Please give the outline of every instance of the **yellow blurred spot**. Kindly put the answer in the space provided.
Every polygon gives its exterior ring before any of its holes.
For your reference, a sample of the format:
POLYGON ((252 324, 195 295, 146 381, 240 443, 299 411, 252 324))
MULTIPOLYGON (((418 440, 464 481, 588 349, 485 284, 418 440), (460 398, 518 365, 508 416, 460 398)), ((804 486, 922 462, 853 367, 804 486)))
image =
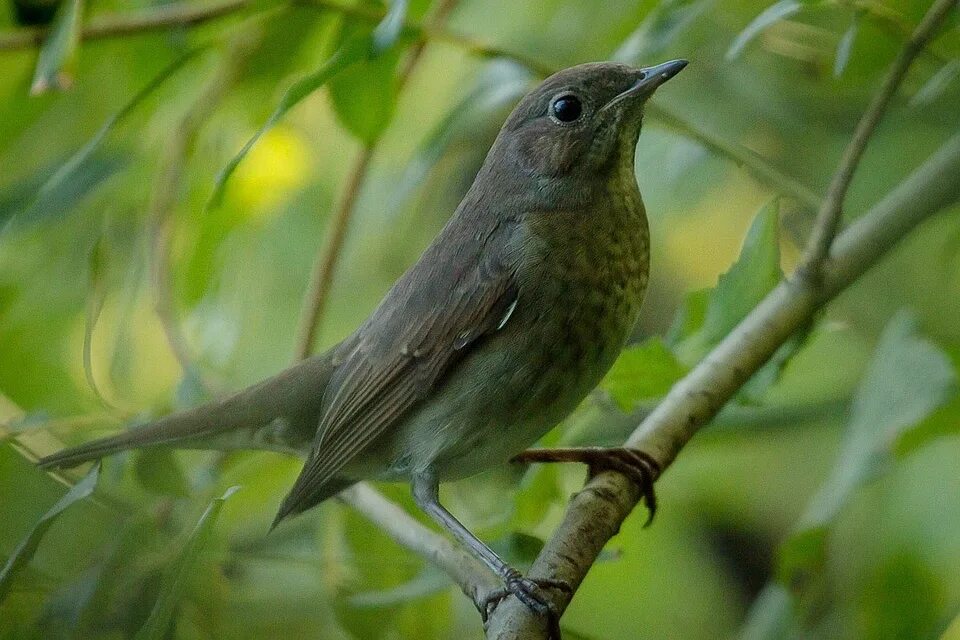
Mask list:
POLYGON ((270 218, 290 196, 302 187, 308 176, 311 160, 309 150, 302 137, 293 129, 279 125, 267 132, 257 143, 239 165, 231 181, 230 195, 241 215, 251 218, 270 218))

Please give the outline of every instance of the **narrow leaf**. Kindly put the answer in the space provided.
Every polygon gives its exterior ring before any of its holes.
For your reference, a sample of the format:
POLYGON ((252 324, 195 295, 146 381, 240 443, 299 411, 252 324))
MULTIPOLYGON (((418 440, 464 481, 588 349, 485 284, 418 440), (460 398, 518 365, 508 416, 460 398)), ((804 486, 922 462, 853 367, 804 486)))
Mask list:
POLYGON ((765 30, 778 22, 798 13, 804 6, 799 0, 779 0, 758 15, 734 40, 726 54, 726 60, 732 60, 739 56, 747 45, 765 30))
POLYGON ((408 8, 408 0, 392 0, 388 12, 374 30, 372 50, 373 54, 377 55, 388 49, 395 43, 402 31, 408 8))
POLYGON ((30 91, 31 95, 39 95, 53 89, 65 90, 72 85, 76 50, 79 39, 83 8, 83 0, 66 0, 58 9, 50 30, 41 47, 30 91))
POLYGON ((208 209, 218 206, 222 201, 227 181, 247 154, 262 136, 274 126, 288 111, 309 95, 323 86, 339 73, 361 60, 369 54, 371 43, 370 36, 348 39, 319 69, 295 82, 283 95, 280 101, 268 119, 219 173, 215 182, 214 190, 207 204, 208 209))
POLYGON ((686 369, 677 359, 673 353, 659 338, 651 338, 640 344, 625 349, 601 383, 601 387, 608 392, 623 412, 631 411, 639 401, 662 396, 686 373, 686 369))
POLYGON ((664 50, 712 4, 711 0, 676 0, 669 2, 661 2, 622 43, 612 55, 611 60, 636 65, 647 62, 664 50))
POLYGON ((853 46, 858 32, 860 17, 859 13, 854 13, 849 26, 840 39, 837 46, 833 72, 835 77, 840 77, 843 73, 849 61, 853 46))
POLYGON ((923 85, 910 100, 910 106, 919 106, 929 104, 933 102, 941 96, 960 73, 960 58, 956 58, 947 62, 935 73, 923 85))
POLYGON ((135 640, 166 640, 176 607, 182 591, 201 554, 208 546, 212 538, 213 528, 225 501, 240 488, 235 486, 230 488, 220 497, 213 500, 201 516, 186 542, 179 556, 163 579, 158 597, 150 615, 135 637, 135 640))
POLYGON ((85 377, 88 385, 103 405, 109 408, 114 408, 102 393, 97 384, 92 370, 92 345, 93 333, 104 305, 107 291, 104 274, 106 258, 103 235, 96 240, 91 250, 89 264, 89 277, 86 314, 82 350, 82 358, 85 377))
POLYGON ((34 555, 45 534, 57 519, 68 507, 90 495, 96 486, 99 476, 100 464, 95 464, 81 481, 76 484, 49 509, 34 525, 30 531, 13 552, 0 572, 0 603, 5 598, 15 577, 26 565, 34 555))

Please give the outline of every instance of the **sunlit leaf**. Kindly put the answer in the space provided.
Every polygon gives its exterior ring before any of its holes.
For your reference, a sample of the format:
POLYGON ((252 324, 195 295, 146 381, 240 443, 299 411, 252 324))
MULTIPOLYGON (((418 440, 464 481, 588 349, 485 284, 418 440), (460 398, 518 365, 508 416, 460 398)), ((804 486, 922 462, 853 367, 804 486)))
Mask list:
POLYGON ((612 60, 634 65, 649 63, 652 58, 664 50, 712 4, 711 0, 670 0, 659 4, 624 41, 611 56, 612 60))
POLYGON ((4 599, 18 573, 24 568, 34 555, 47 531, 67 508, 89 496, 96 486, 99 477, 100 465, 96 463, 81 481, 76 484, 47 511, 33 526, 31 530, 12 553, 0 573, 0 603, 4 599))
POLYGON ((65 0, 58 9, 55 18, 40 50, 30 91, 32 95, 39 95, 51 89, 65 89, 72 85, 76 48, 79 41, 83 10, 83 0, 65 0))
POLYGON ((180 554, 164 577, 158 598, 150 615, 135 637, 136 640, 165 640, 173 620, 174 611, 190 574, 195 570, 201 554, 211 542, 214 526, 224 503, 240 487, 231 487, 220 497, 215 499, 209 504, 186 541, 180 554))
POLYGON ((661 339, 653 337, 640 344, 625 349, 601 383, 601 387, 607 391, 623 411, 628 412, 640 401, 662 396, 686 373, 686 369, 661 339))
POLYGON ((824 563, 827 532, 831 523, 859 487, 878 472, 882 464, 891 460, 893 444, 900 435, 927 417, 948 400, 956 387, 956 375, 947 356, 938 348, 919 334, 917 320, 907 312, 900 312, 891 320, 881 336, 871 361, 855 395, 843 443, 832 472, 808 506, 795 532, 781 548, 778 576, 789 587, 801 584, 824 563))
POLYGON ((765 30, 778 22, 796 14, 804 7, 804 3, 799 0, 780 0, 759 14, 746 28, 737 35, 726 54, 728 60, 738 57, 746 46, 765 30))
POLYGON ((840 77, 846 68, 850 58, 859 27, 860 17, 860 13, 855 13, 852 18, 849 26, 840 39, 836 51, 833 72, 835 77, 840 77))

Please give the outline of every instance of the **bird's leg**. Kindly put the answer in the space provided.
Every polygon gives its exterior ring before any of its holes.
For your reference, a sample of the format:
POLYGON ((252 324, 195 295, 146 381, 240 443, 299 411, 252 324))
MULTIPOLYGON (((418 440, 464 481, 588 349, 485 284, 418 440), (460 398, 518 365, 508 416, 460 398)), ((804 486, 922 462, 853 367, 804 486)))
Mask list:
POLYGON ((520 572, 506 563, 491 549, 473 534, 444 507, 439 503, 439 484, 435 474, 428 472, 414 476, 412 483, 412 492, 416 504, 437 523, 447 530, 461 543, 467 547, 493 571, 504 580, 504 588, 495 591, 487 596, 480 611, 485 621, 503 598, 510 594, 514 595, 531 610, 547 619, 551 636, 556 640, 560 640, 559 618, 552 603, 543 593, 543 588, 555 588, 571 593, 570 586, 561 581, 549 580, 537 580, 524 577, 520 572))
POLYGON ((620 472, 635 482, 641 491, 649 511, 649 516, 645 526, 652 522, 657 506, 654 484, 662 469, 655 459, 641 450, 624 447, 614 448, 592 447, 576 447, 574 448, 555 448, 529 449, 512 458, 511 462, 522 463, 561 462, 579 462, 587 465, 590 477, 601 471, 610 470, 620 472))

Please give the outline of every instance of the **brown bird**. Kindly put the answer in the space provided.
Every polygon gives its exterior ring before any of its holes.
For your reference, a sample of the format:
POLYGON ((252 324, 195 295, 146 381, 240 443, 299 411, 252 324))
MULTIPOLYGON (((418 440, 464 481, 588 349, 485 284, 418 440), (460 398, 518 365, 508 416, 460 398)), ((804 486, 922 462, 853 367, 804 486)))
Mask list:
MULTIPOLYGON (((646 217, 634 173, 634 158, 644 104, 657 87, 686 67, 686 61, 676 60, 642 70, 615 63, 584 64, 555 73, 523 98, 506 121, 475 180, 450 221, 418 261, 395 284, 369 318, 344 342, 232 397, 160 419, 150 425, 58 453, 39 462, 45 468, 69 466, 131 448, 165 446, 184 448, 264 448, 307 453, 306 465, 279 510, 275 523, 312 507, 362 479, 409 480, 417 504, 504 579, 506 590, 557 625, 545 588, 565 586, 526 580, 462 525, 438 500, 438 481, 461 478, 502 463, 524 450, 572 411, 611 367, 636 321, 648 279, 649 241, 646 217)), ((640 452, 621 449, 538 449, 519 456, 524 461, 577 461, 626 473, 642 486, 652 515, 657 464, 640 452)))

